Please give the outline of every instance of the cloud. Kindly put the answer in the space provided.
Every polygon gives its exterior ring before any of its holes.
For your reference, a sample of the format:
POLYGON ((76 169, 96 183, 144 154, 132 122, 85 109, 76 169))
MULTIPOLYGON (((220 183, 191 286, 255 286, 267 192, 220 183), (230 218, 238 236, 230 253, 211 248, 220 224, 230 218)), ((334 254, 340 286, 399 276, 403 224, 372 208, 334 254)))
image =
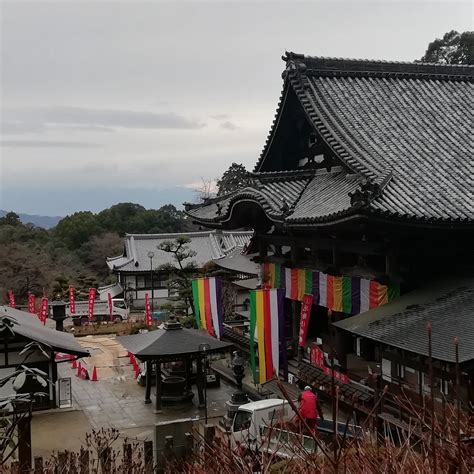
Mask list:
POLYGON ((25 121, 26 122, 16 121, 10 121, 0 123, 0 135, 14 135, 33 134, 42 133, 50 131, 58 131, 73 132, 77 131, 94 132, 106 132, 108 133, 116 131, 113 128, 101 126, 82 125, 60 124, 53 124, 33 122, 25 121))
POLYGON ((10 129, 31 131, 35 128, 39 130, 49 127, 67 127, 71 129, 81 130, 85 128, 89 130, 100 130, 117 128, 134 129, 184 129, 188 130, 203 128, 206 124, 194 118, 188 118, 173 112, 158 113, 142 111, 111 109, 97 109, 68 106, 53 106, 49 107, 17 108, 4 110, 3 119, 10 129))
POLYGON ((13 147, 36 148, 96 148, 101 146, 93 143, 81 142, 57 141, 40 140, 0 140, 0 147, 13 147))
POLYGON ((220 124, 220 127, 227 130, 233 131, 239 128, 236 124, 230 121, 225 121, 220 124))
POLYGON ((216 180, 206 180, 203 178, 200 182, 196 181, 196 182, 187 183, 181 186, 182 188, 189 189, 193 190, 195 192, 199 192, 199 193, 203 192, 212 194, 216 194, 218 190, 217 184, 216 180))
POLYGON ((210 117, 216 120, 225 120, 230 118, 230 115, 226 114, 217 114, 213 115, 210 115, 210 117))

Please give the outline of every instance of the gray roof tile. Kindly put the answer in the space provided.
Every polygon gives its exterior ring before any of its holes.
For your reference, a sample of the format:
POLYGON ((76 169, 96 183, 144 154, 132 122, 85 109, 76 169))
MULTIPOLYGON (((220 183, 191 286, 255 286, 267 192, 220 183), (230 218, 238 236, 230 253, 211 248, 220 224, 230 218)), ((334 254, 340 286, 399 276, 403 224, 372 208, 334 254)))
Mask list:
POLYGON ((35 315, 16 309, 6 306, 0 306, 0 318, 7 318, 13 322, 13 332, 32 341, 48 346, 54 350, 83 357, 88 357, 89 353, 77 342, 73 335, 44 326, 35 315))
POLYGON ((354 176, 329 174, 325 177, 315 176, 310 180, 298 171, 282 173, 255 173, 255 185, 223 198, 220 213, 215 202, 189 211, 190 215, 203 222, 221 222, 228 218, 231 205, 239 200, 252 199, 260 204, 270 219, 284 221, 289 225, 330 220, 342 213, 358 213, 361 209, 351 205, 347 192, 353 193, 363 179, 373 183, 380 183, 390 174, 379 193, 364 205, 364 211, 383 216, 443 223, 472 223, 474 219, 474 146, 472 131, 474 100, 474 66, 441 65, 310 57, 287 52, 284 88, 272 129, 255 171, 267 170, 264 164, 284 108, 288 90, 293 89, 314 128, 354 176), (283 196, 288 201, 292 213, 281 213, 283 196))
POLYGON ((432 352, 435 359, 451 362, 455 362, 454 338, 459 337, 459 346, 460 362, 474 361, 474 278, 465 278, 448 281, 431 283, 422 289, 411 292, 386 305, 346 319, 333 324, 335 326, 348 331, 354 334, 378 341, 384 344, 426 356, 428 355, 428 341, 427 324, 432 323, 432 352))
POLYGON ((158 249, 158 245, 166 241, 172 241, 176 238, 186 236, 190 238, 189 249, 195 252, 195 256, 184 261, 185 264, 195 262, 199 268, 215 259, 224 257, 237 248, 243 248, 249 243, 253 233, 246 231, 224 232, 212 231, 197 232, 169 234, 127 234, 125 238, 125 251, 122 256, 107 258, 107 264, 111 270, 118 270, 122 272, 137 272, 150 270, 150 260, 147 252, 154 251, 153 264, 154 269, 166 264, 175 264, 172 254, 158 249))

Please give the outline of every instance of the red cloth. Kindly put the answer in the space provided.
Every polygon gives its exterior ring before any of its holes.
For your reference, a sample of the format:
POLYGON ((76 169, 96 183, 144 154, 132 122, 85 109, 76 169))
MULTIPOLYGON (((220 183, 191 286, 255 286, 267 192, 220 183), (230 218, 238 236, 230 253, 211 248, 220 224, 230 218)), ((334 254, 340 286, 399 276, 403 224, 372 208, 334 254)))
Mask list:
POLYGON ((317 397, 312 391, 306 390, 301 394, 301 399, 299 411, 300 414, 303 418, 315 420, 318 414, 317 411, 317 397))

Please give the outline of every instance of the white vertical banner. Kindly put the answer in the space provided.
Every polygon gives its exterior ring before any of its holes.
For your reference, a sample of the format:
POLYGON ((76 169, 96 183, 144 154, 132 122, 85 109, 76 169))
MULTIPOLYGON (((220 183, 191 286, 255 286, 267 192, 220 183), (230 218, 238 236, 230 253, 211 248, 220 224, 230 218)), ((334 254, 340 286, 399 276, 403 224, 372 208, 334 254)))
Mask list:
POLYGON ((220 331, 219 317, 218 310, 217 298, 216 283, 216 279, 212 276, 209 280, 209 289, 210 297, 211 313, 212 321, 215 333, 217 338, 220 339, 221 336, 220 331))
POLYGON ((319 274, 319 303, 318 303, 320 306, 327 307, 327 275, 321 272, 319 274))
POLYGON ((280 343, 279 334, 279 322, 278 293, 278 289, 268 290, 270 293, 270 304, 271 326, 271 334, 272 356, 272 362, 274 371, 278 376, 279 372, 279 341, 280 343))

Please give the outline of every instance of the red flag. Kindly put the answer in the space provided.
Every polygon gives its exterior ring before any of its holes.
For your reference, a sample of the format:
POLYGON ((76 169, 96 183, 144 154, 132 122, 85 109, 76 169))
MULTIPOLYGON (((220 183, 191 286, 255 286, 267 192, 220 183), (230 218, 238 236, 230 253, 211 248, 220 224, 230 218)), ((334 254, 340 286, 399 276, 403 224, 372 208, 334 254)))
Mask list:
POLYGON ((110 322, 111 321, 113 321, 113 307, 112 296, 110 292, 108 294, 109 315, 110 322))
POLYGON ((327 367, 323 367, 323 370, 326 375, 331 377, 332 376, 331 372, 333 372, 334 379, 340 381, 340 382, 345 384, 349 383, 349 379, 347 375, 342 373, 335 370, 331 371, 331 368, 327 367))
POLYGON ((29 293, 28 296, 28 312, 34 314, 36 313, 36 309, 35 296, 33 293, 29 293))
POLYGON ((152 324, 152 319, 150 302, 149 298, 148 293, 145 293, 145 317, 147 326, 150 327, 152 324))
POLYGON ((48 299, 44 297, 41 300, 40 310, 39 317, 40 320, 45 326, 48 313, 48 299))
POLYGON ((8 293, 9 305, 10 307, 15 308, 16 308, 15 296, 14 295, 13 290, 10 289, 8 293))
POLYGON ((309 294, 305 294, 303 297, 301 308, 300 328, 299 333, 299 346, 304 347, 306 343, 307 334, 308 328, 311 312, 313 300, 313 295, 309 294))
POLYGON ((311 364, 317 366, 321 368, 325 366, 324 353, 320 348, 316 346, 312 346, 311 349, 310 356, 310 360, 311 364))
POLYGON ((96 289, 94 288, 90 288, 89 291, 88 311, 88 318, 90 322, 92 322, 94 317, 94 308, 96 293, 96 289))
POLYGON ((69 314, 75 314, 75 290, 73 286, 70 286, 69 289, 69 314))

